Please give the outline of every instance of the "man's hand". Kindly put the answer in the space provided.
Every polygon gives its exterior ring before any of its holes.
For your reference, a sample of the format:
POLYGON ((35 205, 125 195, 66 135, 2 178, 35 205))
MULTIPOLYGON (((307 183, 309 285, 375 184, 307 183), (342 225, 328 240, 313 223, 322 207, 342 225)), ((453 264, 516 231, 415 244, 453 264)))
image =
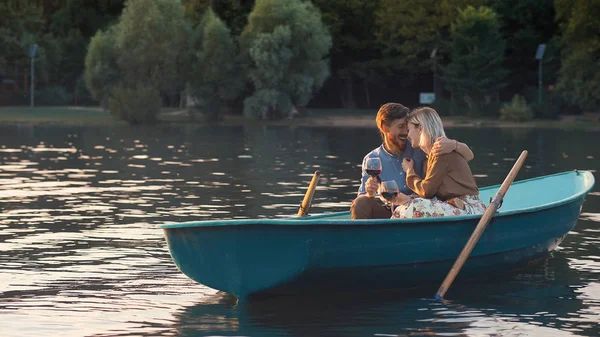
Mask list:
POLYGON ((445 137, 440 137, 438 138, 437 138, 433 146, 431 153, 434 156, 439 156, 441 155, 450 153, 458 149, 458 144, 456 140, 451 140, 445 137))
POLYGON ((376 178, 370 177, 369 177, 365 184, 365 187, 367 196, 372 197, 373 197, 378 190, 380 184, 376 178))

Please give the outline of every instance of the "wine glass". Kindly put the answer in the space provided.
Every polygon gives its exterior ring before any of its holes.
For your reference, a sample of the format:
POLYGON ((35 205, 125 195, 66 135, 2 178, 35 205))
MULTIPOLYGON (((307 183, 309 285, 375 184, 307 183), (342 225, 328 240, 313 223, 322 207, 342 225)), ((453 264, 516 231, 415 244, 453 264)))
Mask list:
POLYGON ((381 181, 379 175, 382 171, 382 164, 380 158, 367 158, 364 169, 366 173, 370 175, 371 177, 376 178, 380 183, 381 181))
POLYGON ((397 184, 395 180, 390 180, 392 181, 384 181, 381 183, 380 190, 380 195, 392 205, 393 201, 398 194, 399 193, 399 189, 397 184))

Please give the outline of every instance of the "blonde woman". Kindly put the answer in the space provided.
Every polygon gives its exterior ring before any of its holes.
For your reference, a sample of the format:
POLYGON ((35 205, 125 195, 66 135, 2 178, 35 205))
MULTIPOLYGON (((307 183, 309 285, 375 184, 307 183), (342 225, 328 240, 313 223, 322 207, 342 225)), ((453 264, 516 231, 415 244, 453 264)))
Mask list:
POLYGON ((445 137, 442 121, 435 110, 427 107, 421 107, 411 112, 407 118, 408 126, 408 138, 414 148, 419 147, 427 155, 427 168, 425 177, 420 177, 414 169, 414 161, 408 158, 404 158, 402 166, 406 173, 406 185, 419 196, 415 198, 400 194, 395 201, 400 205, 393 211, 392 218, 414 218, 474 214, 481 214, 485 212, 485 206, 479 198, 479 192, 475 180, 468 164, 464 157, 454 151, 446 154, 436 155, 432 153, 433 144, 440 137, 445 137))

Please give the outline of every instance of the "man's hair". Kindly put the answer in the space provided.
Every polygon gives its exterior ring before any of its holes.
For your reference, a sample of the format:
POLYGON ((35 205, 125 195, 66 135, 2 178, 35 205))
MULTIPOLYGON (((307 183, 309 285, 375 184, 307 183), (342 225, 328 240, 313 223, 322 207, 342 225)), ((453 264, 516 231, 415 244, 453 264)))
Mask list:
POLYGON ((378 111, 376 119, 377 126, 381 135, 383 141, 385 137, 383 131, 383 125, 390 127, 392 122, 398 119, 406 118, 410 111, 409 109, 401 104, 397 103, 387 103, 382 105, 378 111))
POLYGON ((415 109, 408 115, 407 120, 409 123, 422 126, 422 131, 419 146, 433 145, 437 138, 446 136, 444 130, 442 122, 438 114, 434 109, 427 107, 420 107, 415 109))

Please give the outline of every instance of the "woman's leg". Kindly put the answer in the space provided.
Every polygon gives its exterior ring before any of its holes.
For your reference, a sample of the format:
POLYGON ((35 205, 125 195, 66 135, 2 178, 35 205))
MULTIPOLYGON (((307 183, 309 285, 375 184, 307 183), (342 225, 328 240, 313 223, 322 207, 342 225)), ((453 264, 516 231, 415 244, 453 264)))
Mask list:
POLYGON ((435 217, 459 215, 467 214, 466 212, 455 207, 447 202, 441 201, 435 198, 434 199, 416 198, 411 200, 411 202, 397 207, 393 213, 392 218, 412 218, 435 217))

